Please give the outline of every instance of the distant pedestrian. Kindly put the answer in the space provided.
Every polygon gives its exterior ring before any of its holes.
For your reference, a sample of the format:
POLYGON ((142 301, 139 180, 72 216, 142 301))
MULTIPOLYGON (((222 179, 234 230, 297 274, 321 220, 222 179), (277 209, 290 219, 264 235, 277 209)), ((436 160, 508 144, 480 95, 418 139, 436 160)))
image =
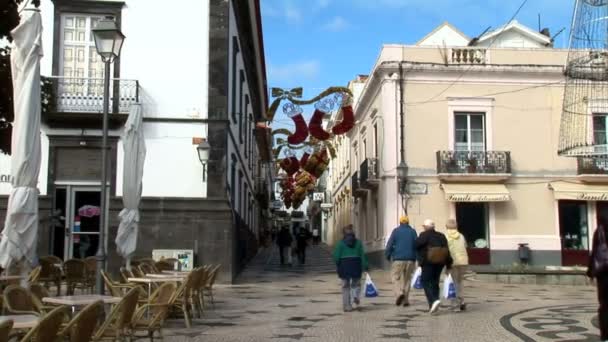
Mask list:
POLYGON ((592 252, 589 261, 587 273, 588 277, 596 279, 599 305, 598 314, 601 341, 608 342, 608 237, 608 217, 605 215, 600 215, 599 220, 599 224, 594 234, 593 239, 592 252))
POLYGON ((344 235, 343 240, 339 241, 334 250, 333 255, 333 259, 337 266, 337 272, 339 277, 342 281, 342 290, 343 308, 344 312, 348 312, 352 311, 352 304, 360 305, 361 283, 361 278, 364 270, 368 269, 367 258, 361 241, 356 238, 352 225, 348 225, 343 231, 344 235))
POLYGON ((305 264, 306 258, 306 250, 308 245, 311 238, 311 234, 308 229, 304 228, 305 227, 300 227, 299 231, 296 236, 297 248, 297 254, 299 262, 301 265, 305 264))
POLYGON ((320 241, 320 237, 319 230, 318 228, 314 228, 312 233, 313 237, 313 242, 316 246, 320 241))
POLYGON ((390 262, 392 261, 391 270, 391 277, 393 284, 396 301, 396 305, 409 306, 409 294, 411 277, 415 269, 416 255, 416 240, 417 236, 416 232, 409 224, 409 218, 405 215, 400 217, 400 225, 392 231, 385 250, 386 259, 390 262))
POLYGON ((465 237, 457 230, 457 223, 455 219, 449 219, 446 223, 447 235, 446 233, 450 255, 453 260, 453 264, 450 270, 451 275, 455 285, 456 293, 457 306, 460 311, 466 310, 466 305, 464 297, 464 285, 463 287, 464 276, 468 268, 468 256, 465 237))
POLYGON ((281 265, 285 265, 285 256, 287 256, 287 263, 291 265, 291 246, 293 239, 288 227, 284 226, 280 231, 277 238, 277 244, 279 247, 281 265))
POLYGON ((434 314, 439 308, 440 303, 439 288, 440 275, 445 265, 450 270, 452 263, 452 259, 449 254, 448 243, 446 237, 442 233, 435 231, 435 225, 432 220, 428 219, 423 222, 424 230, 416 240, 416 244, 418 257, 418 261, 422 269, 421 280, 428 303, 429 307, 429 313, 434 314))

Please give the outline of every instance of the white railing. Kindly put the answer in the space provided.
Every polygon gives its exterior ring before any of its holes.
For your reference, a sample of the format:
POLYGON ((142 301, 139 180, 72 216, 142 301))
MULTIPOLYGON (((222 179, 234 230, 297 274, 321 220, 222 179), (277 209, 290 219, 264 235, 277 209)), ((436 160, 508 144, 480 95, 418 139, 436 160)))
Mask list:
POLYGON ((465 48, 451 48, 451 58, 450 60, 452 64, 486 64, 488 61, 488 51, 484 48, 467 47, 465 48))
MULTIPOLYGON (((104 80, 100 78, 80 78, 53 76, 45 78, 52 82, 52 88, 54 104, 54 111, 59 112, 90 113, 101 113, 103 110, 103 90, 104 80)), ((131 105, 138 102, 139 92, 138 80, 115 79, 111 79, 110 84, 110 97, 109 112, 115 114, 128 112, 131 105)))

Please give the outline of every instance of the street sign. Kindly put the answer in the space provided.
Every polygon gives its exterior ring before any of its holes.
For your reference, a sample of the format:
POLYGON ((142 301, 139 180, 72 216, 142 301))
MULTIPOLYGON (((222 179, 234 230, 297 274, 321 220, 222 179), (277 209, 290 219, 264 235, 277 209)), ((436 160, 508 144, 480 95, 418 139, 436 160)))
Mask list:
POLYGON ((329 203, 322 203, 321 206, 322 209, 329 209, 333 208, 333 204, 329 203))
POLYGON ((424 195, 428 194, 428 184, 426 183, 408 183, 407 185, 408 189, 408 193, 411 195, 424 195))
POLYGON ((323 201, 324 199, 324 193, 322 192, 316 192, 314 193, 313 194, 313 201, 323 201))
POLYGON ((283 205, 282 201, 278 200, 276 200, 272 202, 272 208, 276 210, 281 209, 283 205))

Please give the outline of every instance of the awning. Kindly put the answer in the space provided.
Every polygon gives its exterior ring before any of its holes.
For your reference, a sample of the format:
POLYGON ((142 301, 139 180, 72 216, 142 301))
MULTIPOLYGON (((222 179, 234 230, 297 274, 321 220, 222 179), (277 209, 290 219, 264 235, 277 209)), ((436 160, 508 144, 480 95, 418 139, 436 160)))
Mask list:
POLYGON ((608 201, 608 185, 580 184, 582 183, 554 182, 549 185, 554 191, 554 195, 555 199, 590 201, 608 201))
POLYGON ((448 201, 455 202, 499 202, 511 200, 510 194, 505 185, 501 184, 442 184, 442 187, 445 193, 445 197, 448 201))

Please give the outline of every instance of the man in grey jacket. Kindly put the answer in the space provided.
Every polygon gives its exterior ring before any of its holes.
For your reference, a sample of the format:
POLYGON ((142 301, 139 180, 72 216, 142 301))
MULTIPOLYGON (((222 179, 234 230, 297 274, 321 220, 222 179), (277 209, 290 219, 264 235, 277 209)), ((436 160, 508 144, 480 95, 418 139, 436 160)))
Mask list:
POLYGON ((416 232, 409 224, 409 218, 405 215, 400 217, 400 225, 393 230, 386 246, 385 255, 388 261, 392 261, 391 274, 397 306, 409 306, 409 294, 411 278, 415 268, 416 254, 416 240, 417 236, 416 232))

